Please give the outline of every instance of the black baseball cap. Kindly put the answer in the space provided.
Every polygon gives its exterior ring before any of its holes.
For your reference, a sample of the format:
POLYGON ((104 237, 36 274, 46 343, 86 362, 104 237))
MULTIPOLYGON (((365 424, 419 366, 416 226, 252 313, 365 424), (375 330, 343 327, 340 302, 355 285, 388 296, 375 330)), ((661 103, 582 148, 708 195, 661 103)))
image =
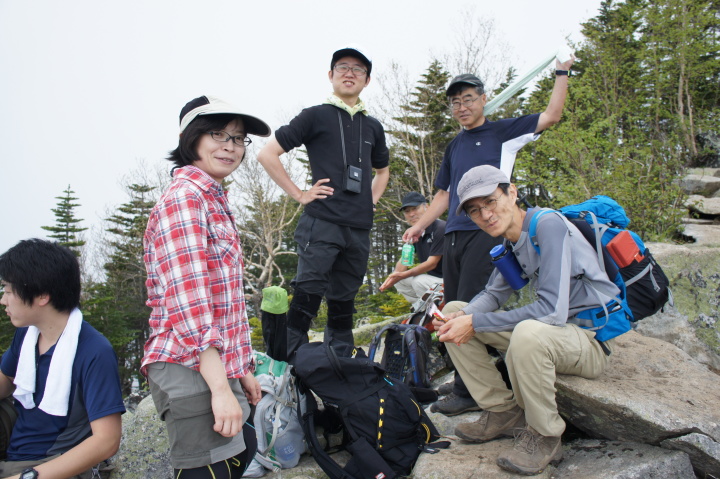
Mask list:
POLYGON ((367 74, 369 77, 372 69, 372 62, 369 55, 365 52, 359 46, 354 44, 351 44, 346 46, 335 51, 332 57, 331 62, 331 69, 339 59, 348 56, 359 59, 366 65, 367 69, 367 74))
POLYGON ((484 90, 484 84, 479 78, 474 75, 470 74, 462 74, 453 78, 447 88, 446 93, 449 97, 452 91, 458 89, 455 87, 459 84, 466 84, 471 86, 478 87, 484 90))
POLYGON ((407 207, 412 207, 417 206, 421 204, 427 203, 426 197, 417 192, 410 192, 403 197, 401 206, 398 210, 403 211, 407 207))

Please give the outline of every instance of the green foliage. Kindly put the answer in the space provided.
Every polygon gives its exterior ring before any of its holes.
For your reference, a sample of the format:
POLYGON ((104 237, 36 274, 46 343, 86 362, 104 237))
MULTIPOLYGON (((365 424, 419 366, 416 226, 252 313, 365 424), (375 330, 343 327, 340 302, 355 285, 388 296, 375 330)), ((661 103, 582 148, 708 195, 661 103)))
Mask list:
MULTIPOLYGON (((0 355, 6 351, 10 346, 15 332, 15 328, 11 325, 10 319, 6 312, 4 307, 0 307, 0 325, 3 325, 0 328, 0 355)), ((3 293, 0 293, 0 298, 1 298, 3 293)))
MULTIPOLYGON (((516 94, 494 112, 489 118, 490 120, 494 121, 505 118, 512 118, 522 116, 524 112, 525 101, 523 96, 527 90, 524 88, 519 90, 516 94)), ((510 67, 506 74, 506 78, 492 93, 493 97, 498 95, 513 83, 517 76, 516 71, 513 67, 510 67)))
POLYGON ((251 330, 250 339, 251 337, 251 345, 254 350, 265 352, 265 346, 262 331, 262 327, 261 320, 257 317, 253 316, 248 318, 249 323, 251 330))
POLYGON ((74 209, 81 205, 75 202, 79 198, 72 196, 74 193, 69 184, 63 195, 55 198, 59 200, 56 208, 50 210, 54 213, 56 220, 55 226, 41 226, 41 228, 52 233, 47 236, 50 238, 55 239, 62 245, 71 249, 75 255, 79 257, 81 248, 86 242, 78 238, 78 234, 88 229, 77 226, 82 220, 74 217, 74 209))
POLYGON ((387 319, 388 316, 399 316, 410 312, 410 304, 400 294, 390 291, 381 292, 376 294, 371 294, 366 284, 362 286, 357 296, 355 305, 357 312, 354 319, 370 318, 370 323, 375 323, 387 319))
POLYGON ((106 282, 96 285, 90 285, 89 292, 90 300, 86 301, 84 308, 89 321, 106 336, 113 346, 120 360, 120 371, 123 388, 128 393, 133 376, 138 374, 139 368, 144 352, 144 345, 149 335, 149 318, 151 310, 146 306, 147 292, 145 285, 146 273, 143 258, 143 238, 150 211, 156 202, 152 195, 153 186, 133 184, 128 187, 129 201, 117 208, 116 213, 107 218, 109 226, 107 230, 111 235, 107 242, 108 251, 108 260, 105 264, 106 282))
MULTIPOLYGON (((683 0, 664 0, 651 4, 643 0, 628 0, 616 5, 609 1, 603 3, 599 15, 584 24, 585 41, 577 50, 577 56, 583 60, 572 68, 579 74, 572 78, 562 122, 544 133, 541 140, 520 152, 516 169, 516 181, 534 204, 555 207, 578 202, 597 194, 607 194, 624 206, 633 221, 631 227, 647 240, 668 240, 676 235, 684 212, 681 208, 683 195, 676 181, 697 153, 692 118, 707 118, 716 115, 720 90, 718 80, 718 15, 692 16, 681 21, 681 16, 698 9, 707 13, 711 1, 687 2, 683 0), (712 52, 706 59, 689 43, 709 36, 714 37, 701 49, 712 52), (695 71, 713 72, 711 85, 695 71), (707 27, 714 21, 715 34, 707 34, 707 27), (702 102, 694 100, 698 91, 704 91, 702 102), (676 67, 686 63, 689 69, 684 73, 676 67), (668 18, 660 18, 673 11, 668 18)), ((529 112, 543 111, 548 102, 554 82, 553 78, 544 78, 529 98, 527 106, 529 112)))
POLYGON ((386 316, 395 317, 408 313, 411 305, 401 294, 391 291, 386 291, 373 296, 380 297, 381 302, 378 306, 379 310, 386 316))

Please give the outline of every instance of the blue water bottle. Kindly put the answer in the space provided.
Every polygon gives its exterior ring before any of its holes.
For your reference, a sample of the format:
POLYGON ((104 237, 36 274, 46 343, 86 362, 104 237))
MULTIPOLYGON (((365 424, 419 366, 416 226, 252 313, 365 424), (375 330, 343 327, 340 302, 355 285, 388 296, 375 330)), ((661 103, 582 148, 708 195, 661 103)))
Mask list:
POLYGON ((515 290, 520 290, 530 281, 525 275, 514 254, 508 252, 504 245, 501 244, 496 246, 490 251, 491 259, 494 265, 500 272, 510 286, 515 290))

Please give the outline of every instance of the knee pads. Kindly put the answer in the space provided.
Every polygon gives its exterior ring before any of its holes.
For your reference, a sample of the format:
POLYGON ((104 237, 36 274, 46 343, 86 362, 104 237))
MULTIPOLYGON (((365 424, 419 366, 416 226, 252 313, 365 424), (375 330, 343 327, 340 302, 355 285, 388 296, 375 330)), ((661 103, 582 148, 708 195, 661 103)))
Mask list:
POLYGON ((317 295, 312 295, 296 291, 289 307, 288 316, 288 327, 298 329, 304 332, 308 332, 312 319, 316 316, 319 309, 322 297, 317 295))
POLYGON ((355 311, 354 304, 354 300, 341 301, 329 300, 327 301, 328 309, 328 320, 327 327, 340 330, 347 329, 352 329, 353 325, 353 315, 355 311))

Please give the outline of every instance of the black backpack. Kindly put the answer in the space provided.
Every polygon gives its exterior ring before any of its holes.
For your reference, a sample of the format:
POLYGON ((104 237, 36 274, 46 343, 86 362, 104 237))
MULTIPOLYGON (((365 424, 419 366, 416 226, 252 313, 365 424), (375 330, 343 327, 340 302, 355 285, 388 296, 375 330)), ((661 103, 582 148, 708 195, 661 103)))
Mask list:
POLYGON ((402 381, 412 387, 423 388, 430 388, 430 377, 427 371, 427 365, 432 344, 431 333, 424 327, 413 324, 391 324, 381 329, 371 342, 368 355, 370 359, 375 360, 377 349, 384 334, 384 349, 380 364, 389 377, 402 381))
MULTIPOLYGON (((311 406, 300 414, 306 441, 317 463, 331 479, 353 479, 378 478, 389 479, 409 474, 421 451, 436 452, 427 445, 439 437, 439 433, 413 396, 408 386, 402 382, 388 378, 380 365, 367 358, 362 350, 345 343, 322 343, 316 342, 303 345, 297 350, 294 370, 301 388, 311 391, 323 401, 325 415, 334 415, 334 426, 341 426, 345 433, 344 448, 352 456, 344 468, 340 467, 320 445, 315 430, 315 423, 319 413, 312 400, 306 402, 311 406)), ((450 443, 439 443, 432 446, 445 447, 450 443)))

